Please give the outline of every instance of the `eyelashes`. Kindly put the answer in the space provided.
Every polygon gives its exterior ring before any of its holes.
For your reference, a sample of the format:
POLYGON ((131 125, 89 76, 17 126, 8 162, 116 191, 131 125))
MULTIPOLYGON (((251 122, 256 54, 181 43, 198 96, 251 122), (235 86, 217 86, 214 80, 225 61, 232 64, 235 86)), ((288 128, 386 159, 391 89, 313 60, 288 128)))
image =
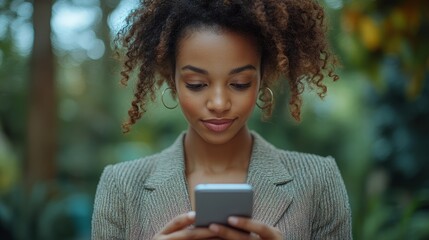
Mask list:
POLYGON ((247 89, 251 86, 251 82, 247 82, 249 83, 238 84, 240 83, 232 83, 231 86, 238 90, 243 90, 247 89))
MULTIPOLYGON (((193 91, 199 91, 208 86, 207 84, 203 83, 199 83, 195 84, 185 83, 186 88, 187 88, 193 91)), ((251 82, 247 82, 249 83, 231 83, 230 86, 235 89, 240 91, 245 90, 251 87, 251 82)))
POLYGON ((196 84, 185 83, 186 87, 191 90, 196 91, 202 90, 206 85, 207 87, 207 84, 200 83, 196 84))

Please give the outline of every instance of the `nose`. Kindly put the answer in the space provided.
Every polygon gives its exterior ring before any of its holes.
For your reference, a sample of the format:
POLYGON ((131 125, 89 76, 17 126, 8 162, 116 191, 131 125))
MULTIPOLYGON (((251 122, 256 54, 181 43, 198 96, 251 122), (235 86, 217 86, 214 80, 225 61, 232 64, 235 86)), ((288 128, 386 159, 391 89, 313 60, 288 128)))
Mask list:
POLYGON ((227 90, 222 87, 218 87, 214 88, 210 91, 209 96, 207 102, 207 108, 211 111, 217 113, 222 113, 231 109, 231 100, 227 90))

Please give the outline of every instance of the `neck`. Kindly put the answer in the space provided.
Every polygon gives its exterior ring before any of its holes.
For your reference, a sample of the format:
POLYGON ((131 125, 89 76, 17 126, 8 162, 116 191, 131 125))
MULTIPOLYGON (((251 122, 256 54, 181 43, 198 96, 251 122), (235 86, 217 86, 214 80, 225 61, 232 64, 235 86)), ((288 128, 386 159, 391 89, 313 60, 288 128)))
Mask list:
POLYGON ((188 173, 191 173, 198 170, 202 170, 209 173, 224 173, 225 171, 241 169, 247 170, 251 155, 252 145, 252 137, 247 127, 243 127, 236 135, 227 142, 220 144, 213 144, 208 142, 201 138, 199 134, 190 128, 189 128, 185 137, 185 155, 186 169, 188 173))

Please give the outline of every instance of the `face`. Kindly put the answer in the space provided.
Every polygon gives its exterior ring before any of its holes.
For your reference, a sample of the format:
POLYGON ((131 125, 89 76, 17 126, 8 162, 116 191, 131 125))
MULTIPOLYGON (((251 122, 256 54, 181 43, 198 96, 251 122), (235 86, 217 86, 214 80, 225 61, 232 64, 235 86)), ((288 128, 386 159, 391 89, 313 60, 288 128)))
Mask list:
POLYGON ((185 36, 178 44, 178 53, 176 58, 175 79, 178 100, 183 113, 189 124, 188 134, 194 134, 210 144, 222 144, 227 143, 239 133, 247 130, 246 123, 254 108, 260 83, 261 69, 261 56, 256 41, 250 36, 230 31, 216 31, 208 29, 194 31, 185 36))

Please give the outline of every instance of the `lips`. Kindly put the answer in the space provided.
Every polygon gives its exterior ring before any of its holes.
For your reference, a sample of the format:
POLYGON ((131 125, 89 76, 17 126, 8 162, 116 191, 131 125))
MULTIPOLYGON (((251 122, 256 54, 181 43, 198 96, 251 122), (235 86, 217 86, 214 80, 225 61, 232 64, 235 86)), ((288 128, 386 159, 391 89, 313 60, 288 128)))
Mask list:
POLYGON ((206 128, 207 127, 210 130, 216 132, 220 132, 224 131, 230 127, 234 121, 236 119, 211 119, 207 120, 202 120, 202 122, 206 128))

